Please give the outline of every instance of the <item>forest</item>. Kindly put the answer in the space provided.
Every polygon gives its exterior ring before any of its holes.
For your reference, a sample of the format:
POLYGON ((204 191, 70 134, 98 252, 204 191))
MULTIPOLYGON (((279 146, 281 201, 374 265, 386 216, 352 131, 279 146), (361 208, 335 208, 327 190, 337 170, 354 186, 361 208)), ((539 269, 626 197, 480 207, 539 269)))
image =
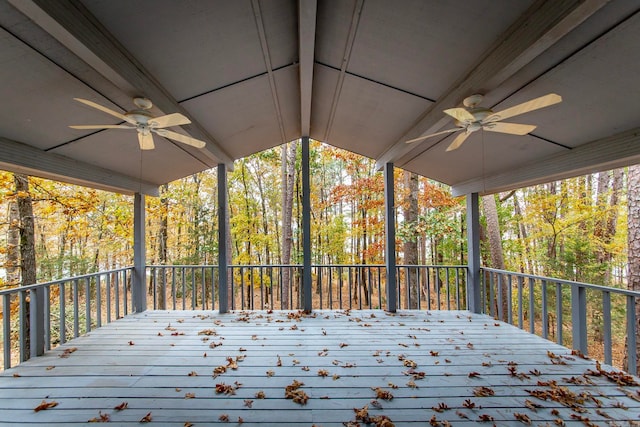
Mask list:
MULTIPOLYGON (((483 266, 620 288, 630 286, 628 266, 628 224, 628 195, 640 175, 635 167, 582 176, 481 198, 481 249, 483 266)), ((132 265, 133 197, 0 171, 3 219, 0 223, 0 289, 132 265), (34 236, 32 273, 27 278, 20 270, 24 265, 20 231, 24 227, 20 204, 28 203, 32 213, 34 236)), ((300 145, 295 141, 236 161, 228 177, 230 259, 232 265, 302 264, 300 145)), ((382 172, 376 171, 374 161, 312 140, 310 151, 312 264, 384 264, 384 204, 382 172)), ((217 176, 214 168, 160 187, 160 197, 146 197, 146 249, 148 265, 216 265, 218 253, 217 176)), ((465 198, 453 198, 449 187, 397 168, 395 172, 396 251, 399 265, 466 265, 465 198)))

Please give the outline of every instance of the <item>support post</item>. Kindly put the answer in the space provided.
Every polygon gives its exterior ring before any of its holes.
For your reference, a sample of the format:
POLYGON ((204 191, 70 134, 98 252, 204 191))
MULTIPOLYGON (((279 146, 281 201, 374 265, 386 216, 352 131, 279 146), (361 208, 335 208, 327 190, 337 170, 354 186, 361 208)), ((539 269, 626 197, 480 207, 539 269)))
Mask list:
POLYGON ((386 285, 387 311, 393 313, 397 311, 396 263, 395 241, 396 237, 395 222, 395 214, 394 169, 394 164, 389 162, 384 165, 384 189, 385 211, 385 238, 386 242, 385 247, 386 285))
POLYGON ((138 313, 146 310, 146 289, 145 282, 146 272, 145 227, 145 196, 137 192, 134 197, 134 268, 132 278, 132 296, 133 312, 138 313))
POLYGON ((480 243, 479 232, 480 228, 479 207, 479 198, 478 193, 472 193, 467 195, 466 201, 467 221, 467 235, 468 269, 467 292, 467 309, 472 312, 477 313, 481 313, 482 309, 480 275, 480 243))
POLYGON ((225 163, 220 163, 217 167, 218 205, 218 285, 219 313, 224 313, 228 312, 228 277, 227 273, 228 269, 227 248, 227 220, 228 211, 227 190, 227 172, 225 163))
POLYGON ((309 313, 312 311, 312 291, 311 258, 311 214, 310 191, 310 181, 309 150, 310 138, 307 136, 302 137, 302 219, 303 233, 303 266, 302 289, 302 299, 304 312, 309 313))

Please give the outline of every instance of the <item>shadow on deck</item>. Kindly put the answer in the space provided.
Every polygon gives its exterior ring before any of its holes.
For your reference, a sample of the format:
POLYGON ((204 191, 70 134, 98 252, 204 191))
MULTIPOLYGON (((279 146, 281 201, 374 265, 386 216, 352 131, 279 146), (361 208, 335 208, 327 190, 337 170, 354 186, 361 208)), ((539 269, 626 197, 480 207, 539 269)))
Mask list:
POLYGON ((463 311, 401 312, 392 315, 379 310, 362 311, 318 311, 306 316, 298 312, 278 311, 235 312, 221 315, 216 312, 190 311, 150 311, 125 317, 2 373, 0 377, 0 425, 30 425, 65 426, 92 421, 110 421, 111 425, 137 425, 147 417, 153 426, 205 426, 227 422, 231 425, 327 426, 358 425, 470 425, 485 421, 489 425, 640 425, 640 388, 637 378, 573 354, 568 349, 486 316, 463 311), (53 407, 35 412, 35 408, 43 404, 53 407))

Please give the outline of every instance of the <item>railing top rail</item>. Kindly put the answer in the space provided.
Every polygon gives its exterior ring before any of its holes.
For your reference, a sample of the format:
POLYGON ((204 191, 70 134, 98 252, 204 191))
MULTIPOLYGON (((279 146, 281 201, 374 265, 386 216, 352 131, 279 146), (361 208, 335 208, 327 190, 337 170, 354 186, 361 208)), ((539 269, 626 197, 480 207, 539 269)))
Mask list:
POLYGON ((557 283, 572 286, 577 286, 596 290, 604 292, 616 293, 640 298, 640 292, 626 289, 610 287, 606 286, 574 281, 569 280, 536 275, 529 274, 510 271, 486 267, 481 267, 481 270, 494 273, 516 276, 537 280, 542 280, 553 283, 557 283))
POLYGON ((27 291, 33 289, 48 287, 60 284, 77 280, 81 280, 103 275, 116 273, 123 271, 131 270, 135 267, 131 266, 102 271, 76 276, 40 283, 30 285, 15 287, 8 289, 0 290, 0 296, 14 293, 27 291))
MULTIPOLYGON (((301 264, 231 264, 227 267, 234 268, 268 268, 291 267, 300 268, 304 266, 301 264)), ((312 264, 312 267, 346 267, 359 268, 363 267, 374 268, 383 268, 387 266, 384 264, 312 264)), ((409 268, 467 268, 467 265, 455 265, 411 264, 397 264, 396 267, 409 268)), ((147 265, 146 268, 200 268, 204 267, 208 268, 212 267, 215 268, 219 266, 216 264, 199 264, 195 265, 187 264, 176 264, 174 265, 147 265)))

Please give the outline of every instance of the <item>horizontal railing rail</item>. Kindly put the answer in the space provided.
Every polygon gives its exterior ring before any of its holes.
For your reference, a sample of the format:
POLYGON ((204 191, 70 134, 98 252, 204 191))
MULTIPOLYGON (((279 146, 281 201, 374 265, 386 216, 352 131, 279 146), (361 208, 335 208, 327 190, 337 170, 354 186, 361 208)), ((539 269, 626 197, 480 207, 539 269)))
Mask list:
POLYGON ((640 292, 573 281, 489 268, 481 268, 481 293, 484 313, 514 325, 562 345, 578 350, 585 355, 591 355, 608 364, 622 367, 629 372, 636 372, 637 363, 636 348, 636 303, 640 303, 640 292))
POLYGON ((2 302, 2 330, 0 336, 3 348, 1 366, 6 369, 63 343, 128 314, 132 309, 130 290, 132 267, 126 267, 10 289, 0 291, 2 302))

